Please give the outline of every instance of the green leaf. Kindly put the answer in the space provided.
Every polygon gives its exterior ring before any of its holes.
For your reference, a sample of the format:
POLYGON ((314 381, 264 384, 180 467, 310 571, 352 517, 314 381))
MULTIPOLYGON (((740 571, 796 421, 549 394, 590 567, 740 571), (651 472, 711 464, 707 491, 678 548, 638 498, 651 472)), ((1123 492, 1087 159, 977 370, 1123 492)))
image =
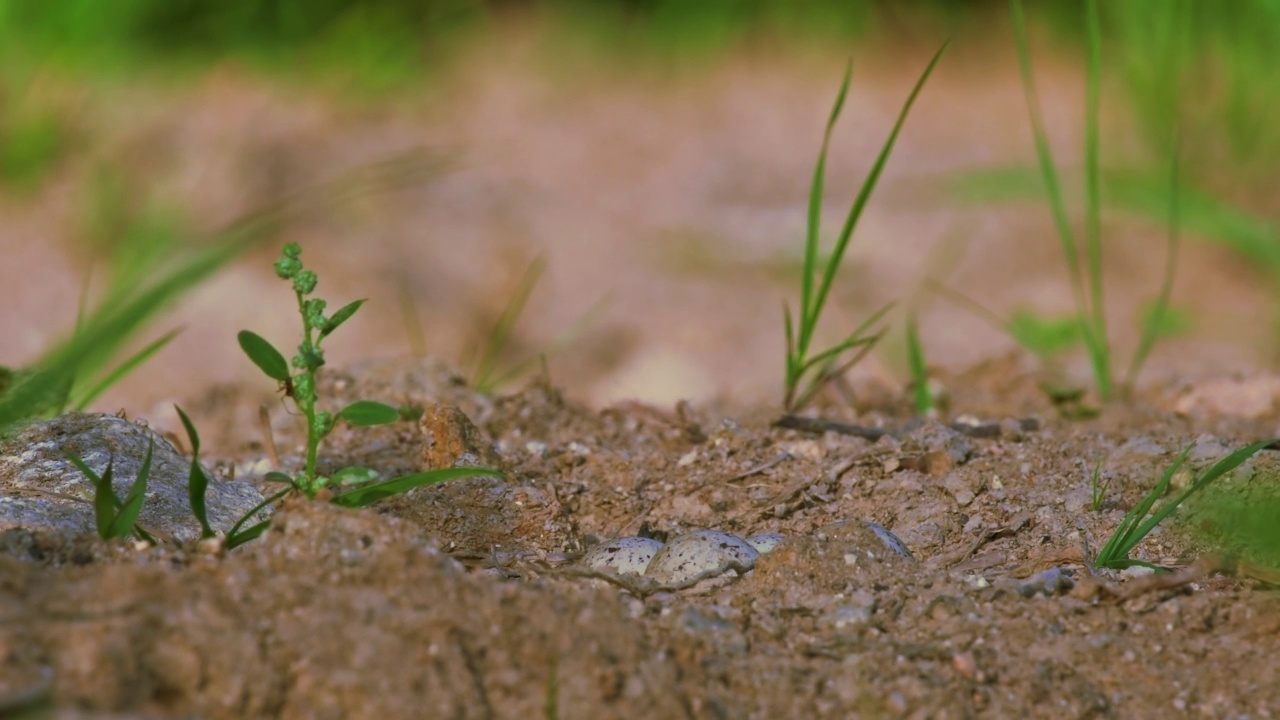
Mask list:
POLYGON ((906 338, 909 368, 912 379, 914 403, 917 414, 922 415, 927 415, 934 406, 934 399, 929 385, 927 368, 922 343, 920 339, 916 315, 912 312, 908 314, 906 329, 906 338))
POLYGON ((346 407, 337 414, 337 418, 358 426, 372 426, 392 423, 400 419, 400 414, 396 408, 379 402, 371 401, 358 401, 346 407))
POLYGON ((333 497, 332 503, 346 507, 364 507, 388 497, 404 493, 419 487, 463 477, 483 476, 504 477, 504 473, 492 469, 463 467, 427 471, 399 477, 377 484, 353 490, 333 497))
POLYGON ((226 542, 227 549, 232 549, 260 537, 271 525, 271 520, 269 519, 257 523, 242 531, 228 534, 226 542))
POLYGON ((285 357, 266 340, 260 336, 250 331, 245 330, 238 333, 238 340, 242 349, 252 362, 256 365, 269 377, 275 380, 283 382, 290 379, 289 367, 285 357))
POLYGON ((380 473, 369 468, 359 467, 347 467, 340 470, 331 477, 331 480, 342 485, 362 485, 375 481, 380 477, 380 473))
POLYGON ((109 531, 116 515, 116 508, 120 505, 120 501, 115 495, 112 486, 113 464, 114 458, 109 459, 105 472, 101 477, 91 469, 80 457, 68 452, 66 456, 90 481, 94 488, 94 497, 93 502, 95 513, 95 525, 99 535, 104 539, 110 539, 109 531))
POLYGON ((1074 316, 1057 318, 1043 316, 1027 310, 1017 310, 1005 325, 1006 332, 1024 349, 1043 359, 1059 354, 1080 342, 1082 336, 1078 318, 1074 316))
POLYGON ((134 532, 136 521, 145 498, 145 491, 151 468, 154 444, 154 439, 150 439, 147 453, 142 466, 120 509, 119 513, 112 522, 110 532, 112 537, 126 537, 134 532))
POLYGON ((181 408, 175 405, 175 409, 179 415, 186 431, 192 448, 192 460, 188 480, 188 492, 190 504, 193 514, 201 525, 203 539, 215 536, 207 518, 206 495, 209 479, 200 465, 198 458, 200 443, 197 431, 187 415, 181 408))
POLYGON ((1218 461, 1199 475, 1184 489, 1148 518, 1147 515, 1157 500, 1167 492, 1173 476, 1185 461, 1194 445, 1187 446, 1164 472, 1154 488, 1133 508, 1125 516, 1095 560, 1095 566, 1119 569, 1133 565, 1153 566, 1147 563, 1132 560, 1127 556, 1151 531, 1189 497, 1232 470, 1263 449, 1274 444, 1275 439, 1256 443, 1237 450, 1218 461))
POLYGON ((227 533, 226 538, 228 550, 261 535, 270 525, 270 519, 262 521, 243 531, 239 530, 243 524, 258 514, 262 509, 286 496, 297 488, 289 478, 290 487, 269 496, 242 516, 227 533))
POLYGON ((277 471, 270 471, 265 474, 263 478, 264 482, 279 483, 286 484, 292 489, 299 490, 300 488, 296 480, 292 477, 284 473, 277 471))
POLYGON ((327 320, 320 332, 320 337, 323 338, 330 334, 356 313, 366 300, 361 299, 352 302, 339 309, 327 320))

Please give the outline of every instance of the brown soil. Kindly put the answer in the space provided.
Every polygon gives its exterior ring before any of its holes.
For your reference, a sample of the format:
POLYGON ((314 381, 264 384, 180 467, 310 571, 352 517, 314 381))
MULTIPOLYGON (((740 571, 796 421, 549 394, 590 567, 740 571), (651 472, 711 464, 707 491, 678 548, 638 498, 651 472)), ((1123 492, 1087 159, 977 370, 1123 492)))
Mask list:
MULTIPOLYGON (((4 605, 0 636, 0 706, 50 706, 58 717, 125 715, 144 717, 1040 717, 1265 716, 1279 701, 1266 651, 1280 631, 1280 604, 1256 583, 1193 566, 1171 583, 1091 579, 1080 561, 1085 543, 1096 549, 1180 446, 1199 437, 1210 453, 1260 437, 1280 419, 1273 411, 1258 421, 1169 412, 1182 391, 1157 392, 1087 423, 1060 421, 1027 376, 1006 362, 948 379, 956 404, 982 419, 1041 418, 1039 430, 1006 421, 998 439, 968 438, 935 422, 881 441, 771 429, 767 412, 726 416, 712 409, 628 404, 590 412, 541 384, 497 400, 471 393, 438 365, 413 362, 369 364, 329 378, 335 401, 359 396, 427 405, 441 400, 461 407, 496 445, 511 474, 507 483, 477 478, 424 489, 363 512, 297 500, 282 507, 268 536, 229 553, 113 544, 12 531, 0 538, 4 605), (644 597, 568 572, 564 563, 598 540, 642 531, 662 537, 700 526, 747 534, 777 531, 789 538, 742 577, 644 597), (891 554, 856 519, 870 519, 896 532, 916 555, 914 561, 891 554), (1112 482, 1101 512, 1089 509, 1088 472, 1101 459, 1112 482), (1033 576, 1053 568, 1068 580, 1033 576)), ((424 449, 419 432, 409 425, 337 434, 329 463, 365 462, 387 473, 417 468, 424 449)), ((1178 533, 1157 532, 1137 556, 1186 566, 1197 553, 1178 533)), ((827 407, 830 415, 894 428, 909 419, 892 402, 855 417, 827 407)), ((221 393, 222 417, 267 399, 221 393)), ((285 449, 299 441, 295 420, 279 413, 279 439, 285 449)), ((1253 470, 1280 471, 1274 459, 1261 457, 1253 470)))
MULTIPOLYGON (((1275 381, 1200 380, 1265 362, 1271 341, 1253 329, 1273 287, 1238 259, 1211 245, 1189 244, 1174 298, 1202 320, 1193 335, 1160 347, 1139 396, 1083 423, 1063 420, 1038 387, 1041 371, 1008 352, 1008 340, 962 311, 936 302, 921 318, 927 352, 950 396, 950 413, 1001 424, 999 438, 967 438, 937 422, 877 441, 775 429, 781 350, 779 300, 793 296, 809 173, 842 58, 736 58, 689 77, 638 80, 601 70, 567 80, 531 59, 526 41, 480 47, 451 82, 377 110, 353 109, 226 70, 189 90, 114 89, 125 101, 76 98, 99 153, 67 164, 49 190, 0 210, 0 294, 39 309, 0 316, 11 365, 35 356, 75 315, 79 246, 30 240, 75 235, 77 189, 100 160, 155 184, 209 226, 281 193, 377 158, 425 147, 452 160, 434 182, 308 214, 279 240, 301 240, 327 299, 372 298, 361 315, 333 339, 326 397, 459 407, 494 444, 509 481, 471 479, 429 488, 362 512, 292 501, 263 539, 223 554, 16 532, 0 535, 0 716, 33 708, 56 717, 746 717, 1270 717, 1280 698, 1268 659, 1280 627, 1277 597, 1235 568, 1192 564, 1200 549, 1173 529, 1156 531, 1137 556, 1184 568, 1175 585, 1088 576, 1083 550, 1097 549, 1183 445, 1201 439, 1197 462, 1279 431, 1275 381), (778 531, 789 538, 745 576, 646 597, 569 572, 567 562, 603 539, 643 533, 661 537, 704 526, 740 535, 778 531), (520 392, 487 398, 435 362, 403 359, 414 343, 398 308, 406 295, 417 304, 431 353, 450 355, 487 330, 529 259, 545 251, 550 269, 521 323, 512 358, 537 350, 605 296, 611 301, 574 344, 520 392), (894 557, 850 520, 884 525, 908 544, 916 560, 894 557), (1090 508, 1089 474, 1100 460, 1111 483, 1100 511, 1090 508), (1069 582, 1039 575, 1065 569, 1069 582)), ((1008 49, 958 42, 920 102, 864 222, 832 307, 832 333, 917 286, 932 249, 958 235, 971 242, 951 281, 1001 314, 1022 305, 1060 312, 1071 303, 1044 208, 959 208, 936 189, 948 172, 1029 158, 1022 100, 1008 49)), ((181 431, 168 403, 180 399, 206 438, 205 456, 223 472, 260 476, 269 466, 256 413, 265 402, 287 467, 296 462, 299 427, 235 348, 234 332, 249 327, 283 343, 296 329, 287 290, 268 270, 272 246, 214 280, 175 313, 189 327, 164 356, 105 400, 162 430, 181 431)), ((861 53, 849 110, 833 148, 830 227, 840 216, 929 49, 861 53)), ((1159 283, 1161 235, 1146 224, 1109 220, 1109 311, 1122 351, 1136 344, 1129 321, 1159 283)), ((824 398, 817 410, 829 419, 901 428, 911 421, 897 338, 856 372, 854 408, 824 398)), ((363 463, 388 474, 414 471, 433 456, 416 424, 335 434, 325 467, 363 463)), ((1074 71, 1048 62, 1042 86, 1056 138, 1074 148, 1074 71)), ((1266 453, 1249 466, 1260 476, 1280 470, 1266 453)))

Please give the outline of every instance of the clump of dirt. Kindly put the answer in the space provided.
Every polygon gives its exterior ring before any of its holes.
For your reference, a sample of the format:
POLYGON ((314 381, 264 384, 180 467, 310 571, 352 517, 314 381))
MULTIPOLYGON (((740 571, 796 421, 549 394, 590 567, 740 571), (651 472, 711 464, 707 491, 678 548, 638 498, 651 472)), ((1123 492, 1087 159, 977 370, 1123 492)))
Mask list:
MULTIPOLYGON (((622 405, 595 411, 573 404, 543 382, 501 399, 477 396, 435 363, 382 363, 328 376, 334 404, 357 397, 425 408, 446 402, 476 426, 456 437, 486 440, 509 470, 506 481, 476 478, 425 488, 362 512, 297 501, 282 507, 266 537, 225 554, 12 532, 0 537, 0 710, 24 705, 169 717, 973 717, 1149 717, 1184 712, 1208 717, 1265 716, 1280 700, 1265 653, 1280 632, 1280 600, 1253 580, 1209 572, 1229 565, 1191 564, 1200 551, 1183 534, 1160 528, 1135 551, 1140 558, 1189 568, 1161 582, 1091 577, 1084 563, 1181 448, 1197 439, 1205 451, 1190 462, 1203 468, 1218 449, 1237 447, 1273 433, 1280 416, 1172 412, 1188 388, 1158 389, 1082 423, 1060 419, 1032 380, 996 363, 945 380, 955 409, 979 423, 912 422, 902 397, 854 410, 823 406, 825 418, 887 431, 876 439, 778 429, 773 411, 622 405), (664 538, 699 527, 747 535, 776 531, 787 538, 744 574, 641 597, 608 582, 584 577, 568 562, 601 541, 628 534, 664 538), (1107 469, 1108 493, 1095 511, 1088 478, 1099 462, 1107 469), (905 542, 914 558, 897 554, 865 520, 884 526, 905 542)), ((388 427, 340 430, 325 451, 330 465, 366 464, 383 473, 411 472, 432 458, 416 420, 388 427)), ((212 425, 228 429, 210 455, 241 468, 263 462, 261 439, 218 418, 242 415, 263 397, 227 391, 228 402, 197 405, 212 425)), ((298 419, 272 413, 273 436, 287 458, 301 439, 298 419)), ((1225 481, 1247 486, 1280 470, 1266 453, 1225 481)), ((448 436, 450 411, 437 416, 432 432, 448 436)))

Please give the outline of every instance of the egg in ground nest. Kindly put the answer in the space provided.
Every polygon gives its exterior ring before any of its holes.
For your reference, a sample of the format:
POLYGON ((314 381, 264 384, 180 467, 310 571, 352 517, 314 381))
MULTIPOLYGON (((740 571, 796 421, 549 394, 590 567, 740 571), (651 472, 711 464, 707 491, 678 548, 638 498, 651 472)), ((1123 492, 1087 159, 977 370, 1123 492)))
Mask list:
POLYGON ((784 536, 778 533, 765 533, 746 538, 746 542, 750 545, 760 554, 766 554, 777 548, 784 538, 784 536))
POLYGON ((701 530, 682 535, 669 542, 654 556, 645 575, 655 581, 665 585, 680 585, 691 581, 700 576, 712 577, 733 568, 743 573, 753 566, 759 552, 746 541, 731 534, 710 530, 701 530))
POLYGON ((639 537, 622 537, 595 547, 582 561, 585 566, 594 570, 611 570, 621 575, 629 574, 644 575, 653 558, 664 545, 655 539, 639 537))

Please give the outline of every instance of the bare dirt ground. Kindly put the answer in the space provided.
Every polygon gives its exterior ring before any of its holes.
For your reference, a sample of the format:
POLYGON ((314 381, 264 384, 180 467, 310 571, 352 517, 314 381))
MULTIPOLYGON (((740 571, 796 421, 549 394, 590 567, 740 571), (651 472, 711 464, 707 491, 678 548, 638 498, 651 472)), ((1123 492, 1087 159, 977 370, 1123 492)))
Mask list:
MULTIPOLYGON (((426 489, 360 513, 302 501, 285 505, 267 537, 226 554, 9 531, 0 537, 0 714, 34 708, 55 717, 1269 717, 1280 702, 1268 659, 1280 627, 1276 596, 1233 566, 1194 564, 1202 549, 1175 529, 1157 531, 1137 556, 1184 568, 1169 582, 1091 577, 1083 564, 1182 447, 1198 438, 1197 468, 1235 447, 1280 433, 1273 384, 1207 379, 1262 364, 1270 346, 1249 335, 1270 289, 1233 257, 1201 243, 1189 246, 1176 297, 1202 320, 1200 333, 1161 347, 1144 390, 1086 422, 1062 420, 1036 384, 1042 372, 979 321, 938 303, 921 330, 951 404, 946 421, 966 414, 1000 426, 998 437, 968 437, 936 421, 915 428, 892 350, 859 369, 854 408, 823 398, 815 415, 903 431, 875 441, 773 428, 781 370, 780 300, 792 293, 807 181, 840 65, 829 58, 737 59, 690 77, 622 82, 612 70, 566 78, 530 61, 526 46, 483 47, 453 81, 375 113, 264 86, 231 69, 174 98, 89 106, 120 163, 146 146, 149 166, 210 225, 269 196, 377 158, 424 146, 450 159, 433 182, 316 213, 288 231, 322 275, 321 294, 336 301, 368 295, 369 307, 334 341, 327 397, 460 407, 494 445, 509 481, 468 480, 426 489), (647 597, 567 572, 565 563, 603 539, 640 533, 662 537, 699 527, 788 537, 744 576, 647 597), (434 361, 410 358, 399 298, 415 298, 432 354, 454 356, 499 311, 517 274, 541 250, 550 268, 526 314, 517 353, 543 344, 604 296, 610 303, 570 351, 550 359, 549 374, 489 398, 434 361), (915 559, 896 557, 851 521, 872 520, 899 535, 915 559), (1088 475, 1100 460, 1111 484, 1101 510, 1092 510, 1088 475)), ((923 96, 871 210, 834 306, 844 326, 915 286, 932 247, 959 232, 971 243, 952 281, 996 309, 1064 309, 1070 301, 1043 208, 960 208, 937 187, 946 172, 1027 158, 1022 102, 1007 57, 959 51, 923 96)), ((266 403, 282 452, 294 456, 300 431, 231 340, 245 326, 284 342, 295 331, 286 288, 266 270, 273 246, 210 283, 176 313, 188 330, 152 372, 123 384, 108 401, 162 428, 178 429, 168 402, 180 400, 206 436, 205 455, 221 474, 243 476, 267 462, 256 411, 266 403)), ((62 183, 28 203, 7 205, 0 274, 6 297, 47 298, 40 311, 2 316, 4 335, 34 354, 59 317, 74 318, 77 265, 64 242, 77 168, 62 183)), ((831 197, 850 197, 927 51, 914 63, 860 58, 849 115, 833 151, 831 197)), ((1109 257, 1117 327, 1158 284, 1159 233, 1117 220, 1109 257)), ((326 458, 333 469, 357 461, 389 474, 422 467, 423 434, 408 424, 337 434, 326 458)), ((1275 476, 1277 460, 1265 452, 1231 480, 1242 485, 1275 476)), ((1050 103, 1056 133, 1070 146, 1074 103, 1050 103)), ((1048 69, 1061 85, 1074 88, 1069 70, 1048 69)))

